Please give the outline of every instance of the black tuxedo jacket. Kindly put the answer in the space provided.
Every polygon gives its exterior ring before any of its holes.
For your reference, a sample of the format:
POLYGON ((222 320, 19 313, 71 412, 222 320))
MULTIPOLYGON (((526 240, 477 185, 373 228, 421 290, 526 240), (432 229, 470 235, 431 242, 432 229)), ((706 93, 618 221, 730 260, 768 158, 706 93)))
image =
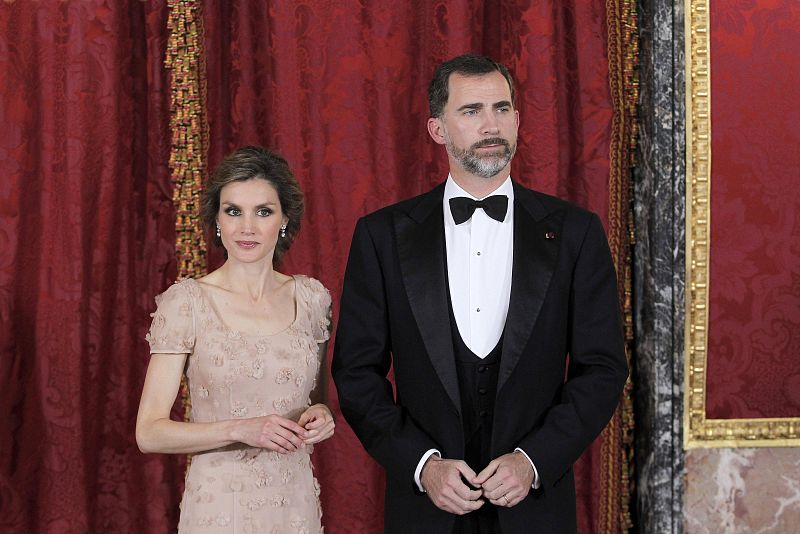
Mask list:
MULTIPOLYGON (((574 483, 571 466, 612 417, 628 373, 624 350, 614 267, 602 225, 596 215, 561 200, 515 185, 512 285, 499 374, 491 446, 493 459, 520 447, 532 458, 543 484, 515 507, 498 509, 503 533, 560 533, 576 531, 574 483)), ((357 221, 345 276, 333 361, 333 374, 343 414, 369 453, 386 469, 385 531, 401 533, 452 533, 454 516, 435 507, 427 496, 418 492, 412 476, 424 452, 436 447, 444 458, 461 459, 464 453, 461 407, 447 300, 443 207, 443 184, 430 192, 373 213, 357 221), (393 365, 396 392, 386 376, 393 365)))

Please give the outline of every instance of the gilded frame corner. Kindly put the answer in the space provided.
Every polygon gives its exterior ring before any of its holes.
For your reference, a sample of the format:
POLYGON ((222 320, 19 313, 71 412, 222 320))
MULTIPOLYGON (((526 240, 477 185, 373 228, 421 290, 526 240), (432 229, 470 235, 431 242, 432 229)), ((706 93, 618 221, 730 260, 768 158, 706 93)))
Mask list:
POLYGON ((800 446, 800 418, 712 419, 706 418, 706 389, 708 305, 708 269, 711 213, 710 204, 711 169, 711 92, 709 0, 686 0, 685 19, 686 45, 686 287, 685 365, 684 386, 684 448, 800 446))

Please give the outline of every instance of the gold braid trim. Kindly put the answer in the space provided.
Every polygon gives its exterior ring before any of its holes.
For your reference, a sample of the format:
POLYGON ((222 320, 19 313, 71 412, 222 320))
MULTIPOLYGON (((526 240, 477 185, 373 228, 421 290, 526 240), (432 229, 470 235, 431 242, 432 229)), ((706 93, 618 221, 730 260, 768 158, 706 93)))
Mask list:
MULTIPOLYGON (((609 205, 609 242, 617 272, 620 302, 623 312, 626 354, 630 368, 633 343, 633 319, 631 289, 631 249, 634 241, 631 169, 634 163, 637 134, 637 106, 639 94, 638 67, 638 24, 635 0, 606 0, 608 35, 609 84, 614 107, 610 144, 609 205)), ((634 428, 632 382, 629 378, 625 386, 620 405, 604 432, 601 447, 601 471, 604 478, 601 488, 600 514, 596 531, 609 534, 628 531, 632 526, 630 505, 633 488, 633 432, 634 428)))
MULTIPOLYGON (((200 217, 200 197, 206 169, 206 157, 208 130, 204 106, 206 98, 201 2, 194 0, 168 0, 169 12, 167 25, 169 32, 165 63, 165 67, 171 71, 170 86, 170 110, 171 148, 169 164, 174 185, 173 200, 176 211, 176 252, 179 278, 203 276, 207 270, 207 249, 200 217)), ((181 386, 181 393, 184 409, 184 419, 188 420, 191 408, 188 386, 184 375, 181 386)))

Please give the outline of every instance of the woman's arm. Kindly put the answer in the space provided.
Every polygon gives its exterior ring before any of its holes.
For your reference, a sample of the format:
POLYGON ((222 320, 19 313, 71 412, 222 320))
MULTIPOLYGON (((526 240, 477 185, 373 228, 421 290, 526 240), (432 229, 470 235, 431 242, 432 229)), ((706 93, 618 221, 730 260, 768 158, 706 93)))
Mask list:
POLYGON ((326 341, 318 344, 318 361, 320 361, 319 369, 317 375, 314 388, 310 393, 310 399, 312 404, 326 404, 327 402, 329 378, 329 371, 326 360, 328 341, 326 341))
POLYGON ((304 427, 309 435, 304 440, 306 444, 312 444, 320 442, 332 436, 334 432, 335 422, 331 411, 326 404, 329 378, 329 371, 326 361, 327 341, 318 344, 318 356, 320 364, 315 386, 310 394, 311 406, 299 417, 298 424, 304 427))
POLYGON ((170 420, 170 412, 178 392, 187 354, 153 354, 150 359, 139 407, 136 425, 136 441, 141 451, 147 453, 191 453, 205 451, 240 442, 250 446, 264 448, 283 453, 293 452, 303 445, 310 432, 291 420, 275 415, 245 419, 239 419, 208 423, 193 423, 170 420))

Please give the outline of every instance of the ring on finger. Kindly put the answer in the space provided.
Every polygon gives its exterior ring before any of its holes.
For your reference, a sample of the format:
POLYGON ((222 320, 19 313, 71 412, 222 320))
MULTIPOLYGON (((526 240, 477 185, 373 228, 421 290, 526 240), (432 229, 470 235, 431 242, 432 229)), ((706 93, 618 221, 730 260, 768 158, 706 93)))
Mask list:
POLYGON ((507 506, 511 503, 510 502, 507 496, 508 495, 503 495, 503 499, 504 499, 507 506))

